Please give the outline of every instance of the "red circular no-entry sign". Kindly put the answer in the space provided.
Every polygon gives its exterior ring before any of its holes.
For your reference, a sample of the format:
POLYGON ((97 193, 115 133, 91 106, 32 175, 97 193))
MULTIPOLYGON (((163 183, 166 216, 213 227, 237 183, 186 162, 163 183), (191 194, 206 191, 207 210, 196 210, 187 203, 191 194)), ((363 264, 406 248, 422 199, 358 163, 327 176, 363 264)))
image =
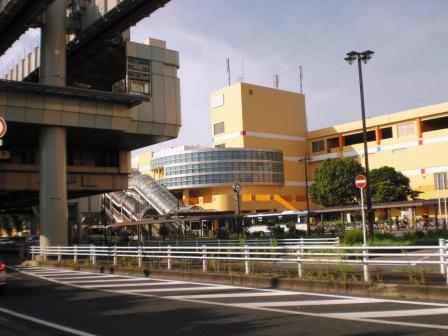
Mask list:
POLYGON ((366 177, 363 175, 357 175, 355 179, 355 183, 356 187, 360 188, 361 189, 365 187, 367 183, 366 177))
POLYGON ((2 138, 6 133, 7 129, 7 125, 5 120, 1 117, 0 118, 0 138, 2 138))

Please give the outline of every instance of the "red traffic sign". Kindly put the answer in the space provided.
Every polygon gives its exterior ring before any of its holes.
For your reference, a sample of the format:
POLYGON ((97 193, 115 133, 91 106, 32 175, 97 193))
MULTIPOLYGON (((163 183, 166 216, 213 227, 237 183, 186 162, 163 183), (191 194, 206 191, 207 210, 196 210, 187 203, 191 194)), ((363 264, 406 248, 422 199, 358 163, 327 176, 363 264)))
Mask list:
POLYGON ((357 175, 355 179, 355 183, 356 187, 360 188, 361 189, 365 187, 367 183, 366 177, 363 175, 357 175))
POLYGON ((0 118, 0 138, 2 138, 6 133, 7 129, 7 125, 5 120, 1 117, 0 118))

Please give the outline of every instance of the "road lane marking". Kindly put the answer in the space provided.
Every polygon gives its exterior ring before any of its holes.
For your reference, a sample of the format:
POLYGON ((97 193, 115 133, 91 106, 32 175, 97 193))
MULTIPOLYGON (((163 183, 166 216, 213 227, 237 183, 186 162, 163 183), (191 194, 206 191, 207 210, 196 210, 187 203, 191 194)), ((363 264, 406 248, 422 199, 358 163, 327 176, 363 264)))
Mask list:
POLYGON ((201 287, 189 287, 167 288, 160 288, 142 289, 120 290, 114 290, 115 292, 122 293, 142 293, 161 292, 165 292, 192 291, 200 291, 213 290, 230 289, 234 289, 234 287, 232 286, 203 286, 201 287))
POLYGON ((70 333, 75 335, 82 336, 96 336, 93 334, 89 333, 78 330, 47 321, 27 315, 3 308, 0 307, 0 312, 9 315, 29 321, 55 329, 70 333))
POLYGON ((275 296, 292 296, 297 294, 293 292, 284 292, 278 291, 280 292, 255 292, 233 293, 211 294, 188 295, 170 296, 164 296, 164 298, 173 299, 204 299, 227 298, 233 298, 252 297, 275 296))
POLYGON ((36 274, 48 276, 65 276, 74 275, 74 273, 70 272, 58 272, 60 273, 54 272, 35 272, 36 274))
POLYGON ((56 278, 56 280, 65 281, 70 280, 74 280, 91 279, 99 279, 103 278, 105 282, 108 279, 115 278, 120 279, 121 277, 117 275, 96 275, 94 276, 82 276, 72 277, 56 278))
MULTIPOLYGON (((124 287, 151 286, 165 286, 183 284, 185 283, 178 281, 173 281, 171 282, 149 282, 138 284, 133 283, 121 284, 108 284, 100 285, 102 284, 92 285, 87 285, 81 284, 83 287, 91 289, 100 288, 109 288, 120 287, 124 287)), ((175 289, 174 287, 173 290, 175 289)))
MULTIPOLYGON (((446 325, 415 323, 375 319, 361 318, 355 318, 348 316, 337 316, 333 317, 328 314, 314 313, 292 310, 264 307, 239 307, 237 303, 227 303, 212 301, 205 301, 189 298, 175 298, 179 296, 162 296, 149 292, 146 294, 140 290, 124 293, 123 290, 103 289, 92 289, 95 290, 112 293, 130 295, 140 297, 150 297, 164 299, 174 300, 183 302, 238 308, 280 313, 285 314, 334 319, 380 324, 394 325, 410 327, 417 327, 427 329, 433 329, 448 330, 448 326, 446 325)), ((411 305, 432 306, 448 308, 448 304, 439 303, 385 299, 381 302, 388 303, 397 303, 411 305)), ((324 297, 344 299, 372 299, 367 297, 358 297, 338 295, 318 293, 302 292, 294 292, 290 291, 291 295, 305 295, 319 297, 324 297)), ((269 294, 278 292, 278 290, 272 289, 261 289, 238 286, 223 286, 231 289, 240 290, 251 290, 265 294, 269 294)), ((82 289, 87 289, 79 285, 67 283, 37 275, 30 272, 21 271, 21 272, 41 279, 60 284, 74 287, 82 289)), ((190 282, 184 282, 190 284, 205 285, 204 283, 190 282)), ((218 289, 219 285, 214 287, 204 287, 207 289, 218 289)), ((170 281, 170 280, 154 278, 147 278, 153 280, 161 280, 170 281)), ((169 290, 174 291, 179 289, 170 288, 169 290)))
POLYGON ((256 302, 236 303, 234 304, 242 308, 251 307, 279 307, 284 306, 282 307, 296 306, 300 308, 302 306, 317 306, 326 305, 324 306, 333 305, 360 304, 369 303, 375 303, 384 302, 383 300, 375 299, 369 299, 371 300, 363 299, 335 299, 331 300, 304 300, 290 301, 268 302, 256 302))
MULTIPOLYGON (((80 280, 84 278, 80 277, 76 279, 74 280, 76 281, 67 281, 67 283, 74 283, 82 285, 92 283, 98 283, 119 282, 132 282, 143 281, 152 282, 155 280, 144 278, 120 278, 112 279, 92 280, 80 280)), ((65 279, 59 279, 57 280, 63 280, 65 281, 65 279)), ((66 280, 70 280, 72 279, 68 278, 66 280)))
POLYGON ((405 310, 383 311, 371 311, 361 312, 339 313, 329 313, 323 315, 330 317, 343 318, 347 317, 356 318, 381 318, 414 316, 418 316, 439 315, 448 314, 448 308, 435 308, 431 309, 421 309, 405 310))

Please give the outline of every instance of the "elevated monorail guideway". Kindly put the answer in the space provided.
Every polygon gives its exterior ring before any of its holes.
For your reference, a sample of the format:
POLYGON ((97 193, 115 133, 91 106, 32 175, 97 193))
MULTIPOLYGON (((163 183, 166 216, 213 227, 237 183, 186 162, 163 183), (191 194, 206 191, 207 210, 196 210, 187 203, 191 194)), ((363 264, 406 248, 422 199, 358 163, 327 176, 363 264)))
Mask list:
POLYGON ((40 17, 41 17, 42 13, 54 0, 0 0, 0 56, 4 54, 9 47, 24 33, 30 28, 38 26, 40 17))
POLYGON ((0 162, 0 210, 39 204, 41 246, 67 244, 68 237, 67 214, 67 199, 128 189, 128 176, 131 172, 131 155, 130 151, 177 137, 180 127, 180 84, 177 76, 179 57, 177 51, 167 49, 164 41, 148 39, 143 44, 130 41, 128 28, 166 4, 170 0, 119 0, 97 1, 73 0, 0 0, 0 56, 30 27, 41 27, 41 46, 20 59, 5 75, 5 80, 0 80, 0 116, 4 118, 10 130, 6 136, 2 151, 7 154, 0 162))
MULTIPOLYGON (((110 90, 110 84, 116 82, 124 76, 124 69, 122 65, 125 61, 124 56, 124 51, 125 45, 123 39, 122 33, 149 15, 169 2, 171 0, 122 0, 95 21, 84 29, 80 28, 76 33, 74 38, 67 44, 67 86, 76 85, 80 83, 87 85, 95 89, 106 90, 110 90)), ((38 79, 39 69, 37 68, 24 80, 36 82, 38 79)), ((78 12, 83 10, 72 10, 72 16, 79 17, 78 12)))

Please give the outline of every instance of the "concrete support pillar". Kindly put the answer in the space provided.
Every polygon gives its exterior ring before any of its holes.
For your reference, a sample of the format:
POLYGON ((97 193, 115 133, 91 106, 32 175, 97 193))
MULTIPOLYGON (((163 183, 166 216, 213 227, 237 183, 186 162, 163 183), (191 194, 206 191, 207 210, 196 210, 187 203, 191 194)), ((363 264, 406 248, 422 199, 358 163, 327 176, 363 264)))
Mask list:
POLYGON ((129 174, 131 171, 132 166, 131 161, 131 152, 129 151, 119 151, 119 171, 120 173, 129 174))
POLYGON ((41 34, 40 62, 39 81, 42 84, 61 86, 66 86, 66 0, 56 0, 48 7, 44 17, 44 23, 41 34))
POLYGON ((40 163, 40 232, 41 230, 40 243, 41 247, 60 245, 68 245, 67 185, 66 178, 66 132, 65 128, 55 126, 53 127, 48 126, 41 128, 39 142, 40 149, 39 153, 40 163))
MULTIPOLYGON (((67 185, 66 148, 66 129, 58 126, 45 126, 40 129, 39 140, 40 183, 39 190, 40 236, 40 246, 68 245, 67 185)), ((41 34, 41 47, 39 81, 43 85, 66 86, 66 0, 55 0, 47 9, 44 16, 44 23, 41 34)))

